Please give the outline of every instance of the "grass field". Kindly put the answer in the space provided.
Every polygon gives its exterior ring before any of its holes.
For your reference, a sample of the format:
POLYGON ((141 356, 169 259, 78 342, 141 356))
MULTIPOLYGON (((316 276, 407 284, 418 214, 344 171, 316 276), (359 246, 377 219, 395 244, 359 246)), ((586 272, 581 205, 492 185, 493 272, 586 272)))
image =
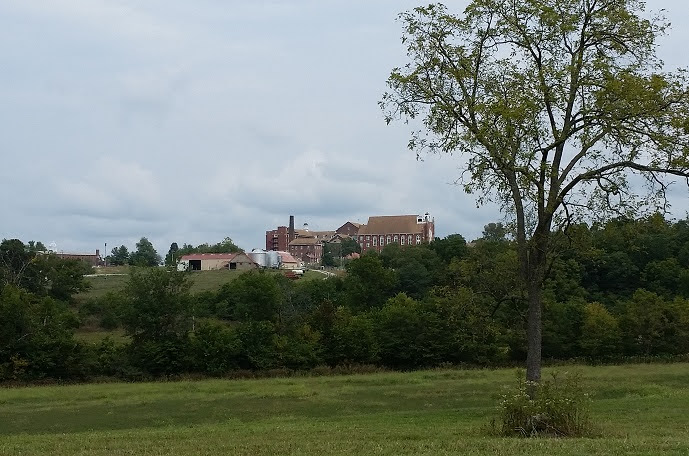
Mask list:
POLYGON ((360 455, 445 454, 538 455, 689 455, 689 364, 567 368, 582 373, 594 397, 593 414, 603 437, 579 439, 524 439, 491 437, 484 428, 494 414, 496 400, 503 386, 513 383, 514 370, 442 370, 348 376, 250 380, 212 380, 189 382, 126 384, 121 383, 0 389, 0 455, 108 455, 112 454, 145 455, 187 454, 191 455, 356 454, 360 455))
MULTIPOLYGON (((100 268, 95 275, 85 278, 91 285, 91 289, 76 296, 76 300, 81 300, 100 297, 111 291, 119 291, 123 289, 129 277, 129 267, 110 267, 106 268, 100 268)), ((190 276, 193 283, 191 290, 192 294, 204 291, 215 291, 225 283, 230 282, 246 271, 230 270, 214 270, 212 271, 196 271, 191 273, 190 276)), ((307 271, 300 280, 319 280, 325 278, 323 274, 313 271, 307 271)), ((274 274, 281 274, 285 271, 270 270, 266 270, 267 273, 274 274)))

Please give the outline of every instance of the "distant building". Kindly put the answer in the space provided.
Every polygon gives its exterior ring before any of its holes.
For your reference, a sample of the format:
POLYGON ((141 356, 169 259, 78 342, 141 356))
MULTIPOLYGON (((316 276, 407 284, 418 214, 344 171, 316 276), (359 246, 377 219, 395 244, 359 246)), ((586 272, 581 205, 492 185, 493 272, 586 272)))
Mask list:
POLYGON ((336 234, 343 235, 355 238, 355 239, 362 224, 357 223, 349 221, 343 225, 336 230, 336 234))
POLYGON ((90 254, 82 253, 84 254, 70 253, 54 253, 58 258, 67 259, 74 259, 82 261, 86 263, 92 267, 101 266, 105 263, 102 258, 98 249, 96 249, 94 254, 90 254))
POLYGON ((379 252, 387 245, 393 243, 401 245, 418 245, 423 243, 430 242, 434 239, 434 221, 427 212, 425 215, 375 216, 369 218, 367 224, 359 227, 357 239, 363 253, 367 251, 372 250, 379 252))
POLYGON ((319 240, 312 236, 298 237, 290 242, 288 252, 294 257, 301 260, 306 263, 319 263, 321 260, 323 247, 322 240, 319 240))
POLYGON ((302 262, 297 259, 293 256, 287 252, 283 251, 279 251, 278 253, 280 257, 280 268, 289 270, 294 269, 300 269, 302 266, 302 262))
POLYGON ((245 270, 258 268, 258 266, 246 253, 241 252, 237 253, 217 253, 189 254, 181 257, 178 264, 178 270, 184 270, 201 271, 227 269, 235 270, 245 270))

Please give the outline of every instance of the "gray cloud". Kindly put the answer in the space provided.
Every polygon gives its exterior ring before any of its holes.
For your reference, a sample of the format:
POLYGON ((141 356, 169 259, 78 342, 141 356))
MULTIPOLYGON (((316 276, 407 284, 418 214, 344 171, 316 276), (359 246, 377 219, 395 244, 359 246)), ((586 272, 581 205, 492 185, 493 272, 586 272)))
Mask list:
MULTIPOLYGON (((290 214, 318 229, 333 229, 348 220, 363 222, 371 215, 429 212, 435 215, 438 235, 460 232, 470 239, 479 236, 484 224, 502 219, 494 205, 475 209, 475 198, 452 184, 459 174, 457 157, 427 157, 420 163, 406 147, 410 128, 402 124, 386 126, 377 105, 390 69, 406 61, 396 14, 419 4, 413 0, 345 1, 296 0, 247 2, 156 0, 147 1, 65 0, 8 0, 0 3, 0 54, 4 57, 0 78, 0 154, 0 202, 6 215, 0 225, 0 236, 56 242, 62 250, 90 251, 105 244, 132 246, 142 236, 148 236, 163 254, 171 242, 215 242, 229 235, 245 249, 263 246, 265 230, 287 223, 290 214)), ((666 9, 677 26, 661 43, 660 53, 669 65, 683 65, 688 13, 681 0, 662 0, 649 6, 666 9)), ((682 192, 678 191, 676 208, 682 206, 682 192)))

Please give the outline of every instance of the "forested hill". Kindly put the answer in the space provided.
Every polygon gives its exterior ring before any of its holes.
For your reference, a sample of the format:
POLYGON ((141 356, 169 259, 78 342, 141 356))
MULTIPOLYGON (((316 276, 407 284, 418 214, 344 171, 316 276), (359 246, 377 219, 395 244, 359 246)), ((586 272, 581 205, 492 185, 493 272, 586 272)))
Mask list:
MULTIPOLYGON (((500 225, 490 224, 481 239, 468 243, 458 234, 419 247, 388 245, 381 254, 367 254, 346 264, 346 274, 322 280, 290 281, 280 274, 248 272, 212 291, 193 293, 189 289, 195 275, 155 267, 133 268, 125 289, 82 301, 73 297, 86 286, 77 263, 38 256, 16 239, 0 244, 0 380, 81 379, 104 375, 132 379, 184 373, 223 375, 235 370, 307 369, 319 366, 366 364, 398 369, 411 369, 448 363, 490 365, 524 360, 525 354, 526 293, 518 279, 516 251, 500 225), (87 343, 76 340, 73 332, 87 321, 95 321, 105 330, 123 332, 126 337, 87 343)), ((601 226, 576 225, 553 236, 562 254, 550 264, 544 296, 544 356, 553 359, 585 358, 594 361, 613 361, 624 357, 681 355, 689 353, 689 221, 669 222, 657 215, 641 220, 615 220, 601 226)))

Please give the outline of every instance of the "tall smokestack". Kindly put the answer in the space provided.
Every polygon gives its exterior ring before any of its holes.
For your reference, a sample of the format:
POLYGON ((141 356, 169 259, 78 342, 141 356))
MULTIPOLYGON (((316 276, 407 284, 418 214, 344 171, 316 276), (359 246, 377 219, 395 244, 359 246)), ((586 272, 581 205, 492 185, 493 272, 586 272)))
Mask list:
POLYGON ((288 234, 288 239, 289 237, 288 243, 295 239, 294 222, 294 216, 292 215, 290 215, 289 227, 288 234))

